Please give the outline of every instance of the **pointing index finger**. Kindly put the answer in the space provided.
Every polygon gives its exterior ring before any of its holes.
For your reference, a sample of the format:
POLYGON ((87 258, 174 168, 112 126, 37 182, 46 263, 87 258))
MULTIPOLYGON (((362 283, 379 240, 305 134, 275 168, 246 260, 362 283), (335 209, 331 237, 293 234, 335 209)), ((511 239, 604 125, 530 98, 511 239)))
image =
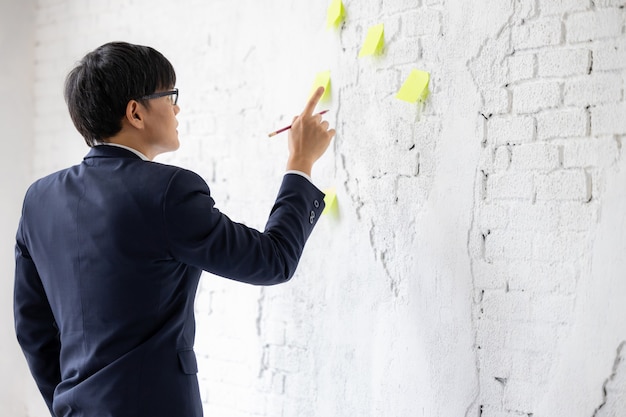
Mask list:
POLYGON ((320 86, 311 97, 308 102, 302 114, 302 115, 311 116, 316 106, 323 95, 324 93, 324 87, 320 86))

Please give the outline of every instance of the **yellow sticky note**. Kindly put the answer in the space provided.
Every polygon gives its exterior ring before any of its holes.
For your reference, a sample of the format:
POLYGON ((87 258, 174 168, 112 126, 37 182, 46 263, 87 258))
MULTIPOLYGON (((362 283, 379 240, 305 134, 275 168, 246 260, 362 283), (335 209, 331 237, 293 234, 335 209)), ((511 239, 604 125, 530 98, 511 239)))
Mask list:
POLYGON ((379 24, 374 26, 369 29, 364 43, 360 51, 359 56, 360 57, 380 54, 384 45, 384 24, 379 24))
POLYGON ((330 71, 324 71, 317 74, 309 95, 310 98, 316 90, 321 86, 325 89, 324 93, 320 100, 321 101, 327 101, 330 97, 330 71))
POLYGON ((396 96, 398 99, 412 103, 423 102, 427 97, 429 93, 429 85, 430 75, 428 72, 419 70, 412 70, 412 71, 398 92, 396 96))
POLYGON ((328 188, 323 191, 325 194, 324 200, 325 204, 325 207, 321 215, 335 215, 337 212, 337 203, 336 188, 328 188))
POLYGON ((327 28, 333 27, 337 28, 342 21, 345 15, 345 11, 344 6, 341 0, 333 0, 330 5, 327 12, 327 28))

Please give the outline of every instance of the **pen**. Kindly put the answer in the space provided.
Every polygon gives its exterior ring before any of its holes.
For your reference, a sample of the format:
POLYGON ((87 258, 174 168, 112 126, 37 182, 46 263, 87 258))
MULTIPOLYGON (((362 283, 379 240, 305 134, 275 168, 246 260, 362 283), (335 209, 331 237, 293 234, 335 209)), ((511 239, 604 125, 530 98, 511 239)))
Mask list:
MULTIPOLYGON (((287 126, 278 130, 268 134, 268 137, 272 137, 289 129, 293 126, 292 125, 288 125, 290 126, 287 126)), ((322 115, 328 112, 330 110, 324 110, 320 112, 316 115, 322 115)))

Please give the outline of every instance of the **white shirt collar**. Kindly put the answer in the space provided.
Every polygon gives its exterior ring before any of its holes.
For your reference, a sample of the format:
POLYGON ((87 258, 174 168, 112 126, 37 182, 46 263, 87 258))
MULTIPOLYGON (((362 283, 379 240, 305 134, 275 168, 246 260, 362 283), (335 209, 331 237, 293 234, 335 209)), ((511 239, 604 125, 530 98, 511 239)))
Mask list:
POLYGON ((143 160, 145 161, 149 161, 149 159, 142 153, 138 151, 137 150, 127 146, 115 143, 111 143, 107 142, 106 143, 102 142, 97 145, 113 146, 125 149, 132 152, 138 156, 143 160))

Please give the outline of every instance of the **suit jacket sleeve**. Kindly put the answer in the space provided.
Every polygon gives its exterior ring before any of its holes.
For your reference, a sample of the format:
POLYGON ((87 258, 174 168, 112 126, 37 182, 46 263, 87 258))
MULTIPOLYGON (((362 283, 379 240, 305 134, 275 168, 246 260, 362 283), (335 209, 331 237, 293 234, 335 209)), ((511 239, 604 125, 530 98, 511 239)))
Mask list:
POLYGON ((15 328, 18 340, 26 357, 30 370, 41 393, 52 414, 52 403, 54 390, 61 380, 59 359, 60 355, 60 347, 59 332, 38 273, 34 263, 30 256, 25 243, 22 238, 22 228, 20 223, 17 236, 16 253, 16 263, 14 289, 14 308, 15 328))
POLYGON ((294 174, 285 175, 275 203, 271 211, 264 233, 234 222, 216 208, 208 187, 204 180, 196 174, 185 170, 175 172, 169 184, 164 203, 164 218, 167 236, 173 256, 182 262, 195 266, 214 274, 248 283, 260 285, 272 285, 287 281, 293 276, 305 244, 324 207, 323 194, 304 177, 294 174))

